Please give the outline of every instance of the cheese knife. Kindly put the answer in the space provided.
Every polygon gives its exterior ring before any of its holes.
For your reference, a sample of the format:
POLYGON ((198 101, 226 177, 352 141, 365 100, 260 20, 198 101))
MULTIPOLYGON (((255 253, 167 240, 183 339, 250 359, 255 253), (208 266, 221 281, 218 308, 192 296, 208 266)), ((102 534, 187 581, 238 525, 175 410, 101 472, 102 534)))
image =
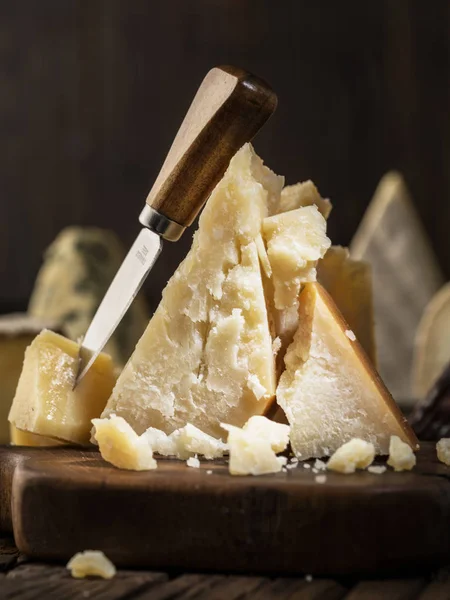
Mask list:
POLYGON ((74 389, 87 372, 114 332, 154 265, 161 251, 163 239, 173 242, 179 240, 185 229, 192 223, 226 170, 232 157, 246 142, 250 141, 275 110, 277 103, 277 97, 271 88, 261 79, 239 68, 228 66, 220 66, 209 71, 200 86, 184 119, 146 201, 138 220, 143 226, 105 295, 85 335, 80 348, 78 369, 74 389))

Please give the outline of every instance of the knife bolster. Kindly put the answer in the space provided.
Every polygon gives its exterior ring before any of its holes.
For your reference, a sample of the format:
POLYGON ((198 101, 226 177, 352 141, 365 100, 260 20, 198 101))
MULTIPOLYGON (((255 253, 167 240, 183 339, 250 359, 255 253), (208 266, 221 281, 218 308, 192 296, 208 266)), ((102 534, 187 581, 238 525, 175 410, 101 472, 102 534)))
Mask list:
POLYGON ((170 241, 178 241, 186 228, 175 221, 172 220, 160 213, 147 204, 146 203, 139 217, 139 220, 141 224, 150 229, 159 235, 164 239, 170 241))

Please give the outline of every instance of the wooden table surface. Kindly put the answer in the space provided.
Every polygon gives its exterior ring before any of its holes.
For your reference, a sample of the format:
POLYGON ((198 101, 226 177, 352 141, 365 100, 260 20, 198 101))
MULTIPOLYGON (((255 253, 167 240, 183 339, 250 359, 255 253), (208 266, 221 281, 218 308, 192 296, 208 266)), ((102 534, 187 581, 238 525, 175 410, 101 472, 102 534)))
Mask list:
POLYGON ((91 598, 106 600, 189 600, 245 600, 268 600, 272 599, 291 600, 450 600, 450 570, 445 569, 435 573, 419 574, 409 579, 370 580, 360 581, 321 579, 306 580, 304 576, 281 578, 188 573, 190 574, 157 572, 142 570, 120 570, 112 581, 93 578, 81 580, 73 579, 64 565, 33 562, 20 554, 11 538, 0 537, 0 599, 5 600, 31 600, 35 599, 64 600, 91 598))

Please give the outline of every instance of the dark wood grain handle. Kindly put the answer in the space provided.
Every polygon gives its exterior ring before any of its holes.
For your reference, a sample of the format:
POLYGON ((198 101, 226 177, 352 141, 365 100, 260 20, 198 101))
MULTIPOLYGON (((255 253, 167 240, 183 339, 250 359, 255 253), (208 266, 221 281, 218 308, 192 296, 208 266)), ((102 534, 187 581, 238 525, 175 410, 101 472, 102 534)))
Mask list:
MULTIPOLYGON (((246 142, 250 141, 275 110, 277 103, 277 97, 270 87, 262 80, 241 69, 229 66, 215 67, 207 74, 196 94, 157 178, 146 200, 147 205, 168 219, 184 227, 189 226, 198 214, 213 189, 225 172, 232 157, 246 142)), ((162 233, 163 237, 173 240, 180 236, 167 236, 162 233)))

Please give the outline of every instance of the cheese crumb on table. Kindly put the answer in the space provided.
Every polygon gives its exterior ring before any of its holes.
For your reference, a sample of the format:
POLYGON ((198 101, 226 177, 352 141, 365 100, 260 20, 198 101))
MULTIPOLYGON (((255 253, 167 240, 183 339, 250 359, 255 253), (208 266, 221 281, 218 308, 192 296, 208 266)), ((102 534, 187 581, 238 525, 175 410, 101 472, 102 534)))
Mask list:
POLYGON ((93 419, 92 422, 95 428, 94 438, 98 443, 101 455, 108 462, 119 468, 139 471, 144 470, 148 470, 157 468, 157 463, 153 456, 152 448, 144 436, 138 436, 131 426, 121 417, 112 414, 109 418, 101 419, 93 419))
POLYGON ((213 473, 213 471, 211 470, 207 470, 206 473, 208 475, 212 475, 213 473))
POLYGON ((311 469, 311 465, 308 463, 304 463, 303 466, 303 468, 307 469, 311 469))
POLYGON ((354 473, 356 469, 363 469, 367 467, 373 462, 375 455, 375 449, 373 444, 357 438, 354 438, 337 449, 327 463, 327 469, 345 474, 354 473))
POLYGON ((207 459, 219 458, 228 450, 227 445, 220 440, 209 435, 193 425, 189 423, 183 427, 174 431, 169 435, 158 429, 151 427, 142 434, 147 440, 154 451, 164 456, 174 456, 180 459, 185 460, 194 455, 202 455, 207 459))
POLYGON ((316 459, 314 464, 314 468, 319 471, 322 470, 326 470, 327 467, 325 462, 320 459, 316 459))
POLYGON ((378 466, 376 465, 372 466, 369 466, 367 470, 371 473, 374 474, 383 474, 387 469, 385 466, 381 465, 378 466))
POLYGON ((186 463, 188 467, 196 468, 200 468, 200 462, 196 455, 195 457, 191 457, 187 459, 186 463))
POLYGON ((450 466, 450 438, 443 438, 437 442, 436 447, 437 454, 438 460, 445 464, 450 466))
POLYGON ((114 577, 116 573, 116 569, 113 563, 101 551, 88 550, 75 554, 67 564, 66 568, 71 571, 72 578, 84 578, 90 576, 97 576, 106 579, 110 579, 114 577))
POLYGON ((389 466, 393 467, 395 471, 411 470, 416 465, 416 457, 409 445, 404 442, 397 436, 391 436, 390 440, 389 455, 387 462, 389 466))
POLYGON ((287 463, 287 457, 277 457, 275 452, 280 452, 286 448, 289 441, 289 426, 273 422, 265 417, 254 416, 241 428, 226 424, 221 425, 228 433, 228 443, 230 455, 229 464, 229 472, 233 475, 256 475, 280 472, 287 463))
POLYGON ((352 330, 347 330, 346 329, 345 334, 351 341, 356 341, 356 336, 352 330))
POLYGON ((316 475, 315 479, 316 483, 321 484, 322 484, 326 483, 327 479, 327 476, 322 474, 320 475, 316 475))

